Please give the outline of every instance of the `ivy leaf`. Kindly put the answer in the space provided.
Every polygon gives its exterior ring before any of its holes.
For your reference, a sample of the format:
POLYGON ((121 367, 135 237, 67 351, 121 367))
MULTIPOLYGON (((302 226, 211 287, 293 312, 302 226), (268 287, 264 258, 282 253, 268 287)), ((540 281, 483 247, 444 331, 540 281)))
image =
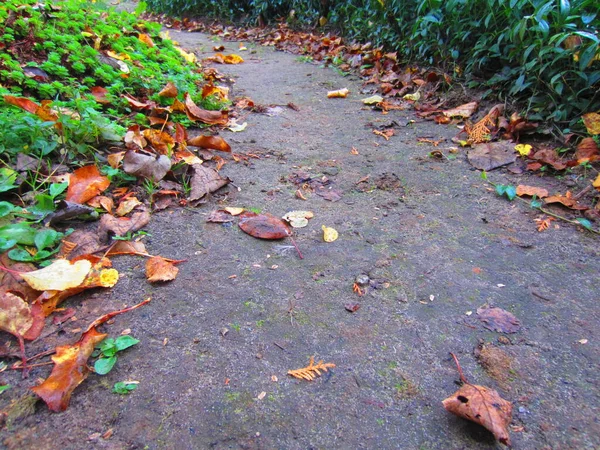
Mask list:
POLYGON ((576 219, 575 219, 578 223, 586 229, 590 231, 593 231, 591 222, 587 219, 583 218, 578 218, 576 219))
POLYGON ((537 209, 541 208, 542 204, 541 200, 538 199, 534 196, 531 201, 530 206, 533 208, 537 209))
POLYGON ((10 249, 16 245, 16 240, 10 239, 6 239, 2 237, 0 237, 0 252, 3 252, 10 249))
POLYGON ((100 375, 104 375, 110 372, 114 366, 118 358, 114 355, 108 358, 100 358, 95 362, 94 367, 95 372, 100 375))
POLYGON ((495 190, 496 192, 499 196, 503 196, 506 192, 506 190, 507 186, 499 184, 495 186, 495 190))
POLYGON ((121 351, 126 349, 140 342, 139 340, 127 335, 123 336, 121 336, 117 338, 115 342, 115 346, 117 351, 121 351))
POLYGON ((0 228, 0 238, 3 238, 7 240, 14 240, 18 243, 24 245, 33 246, 36 230, 31 227, 29 223, 25 222, 20 222, 18 223, 11 224, 1 227, 0 228))
POLYGON ((506 187, 505 194, 508 199, 512 201, 516 196, 516 187, 511 185, 507 186, 506 187))
POLYGON ((23 249, 21 248, 16 248, 14 249, 9 251, 8 254, 9 258, 15 261, 24 262, 30 262, 34 261, 34 259, 32 255, 23 249))

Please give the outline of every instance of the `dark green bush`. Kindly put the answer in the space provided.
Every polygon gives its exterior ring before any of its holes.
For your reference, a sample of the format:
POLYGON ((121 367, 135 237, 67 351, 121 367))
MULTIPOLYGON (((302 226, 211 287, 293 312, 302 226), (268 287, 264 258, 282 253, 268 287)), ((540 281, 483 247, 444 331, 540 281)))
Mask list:
POLYGON ((155 11, 176 14, 180 13, 241 20, 251 23, 274 22, 282 17, 298 25, 315 26, 320 16, 326 17, 330 25, 349 38, 372 43, 397 52, 404 61, 431 64, 463 75, 470 87, 488 87, 487 95, 503 99, 510 98, 524 102, 529 116, 560 122, 575 121, 583 113, 600 109, 600 20, 597 0, 297 0, 227 0, 222 2, 190 0, 148 0, 149 7, 155 11))

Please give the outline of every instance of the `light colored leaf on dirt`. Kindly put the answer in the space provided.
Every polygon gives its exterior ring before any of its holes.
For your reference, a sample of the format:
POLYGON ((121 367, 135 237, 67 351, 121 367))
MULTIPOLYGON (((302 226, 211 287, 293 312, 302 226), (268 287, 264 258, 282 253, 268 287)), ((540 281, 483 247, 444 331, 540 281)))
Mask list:
POLYGON ((333 242, 338 239, 338 231, 333 228, 324 225, 322 226, 323 236, 323 240, 328 243, 333 242))
POLYGON ((454 108, 442 111, 443 115, 450 118, 453 117, 469 118, 476 111, 478 107, 478 102, 470 102, 465 104, 464 104, 454 108))
POLYGON ((126 215, 130 213, 133 209, 142 204, 136 197, 131 196, 120 202, 114 214, 121 217, 126 215))
POLYGON ((338 90, 328 91, 327 96, 327 98, 346 98, 350 92, 347 88, 343 88, 338 90))
POLYGON ((520 155, 521 156, 528 156, 531 152, 533 147, 529 144, 517 144, 514 148, 520 155))
POLYGON ((178 274, 179 270, 174 264, 166 260, 160 256, 155 256, 146 260, 146 277, 149 282, 161 282, 174 280, 178 274))
POLYGON ((241 132, 245 130, 248 124, 246 123, 248 122, 245 122, 241 124, 235 123, 229 125, 232 125, 228 127, 229 130, 233 132, 241 132))
POLYGON ((287 374, 299 379, 303 379, 309 381, 311 381, 321 375, 321 372, 327 372, 329 368, 336 368, 335 364, 331 363, 323 363, 322 360, 315 364, 313 355, 311 356, 307 367, 302 368, 288 371, 287 374))
POLYGON ((224 223, 233 222, 234 218, 228 211, 224 210, 216 210, 211 212, 206 220, 207 222, 218 223, 224 223))
POLYGON ((92 266, 90 262, 86 260, 80 260, 74 263, 67 260, 58 259, 50 265, 42 269, 21 274, 21 276, 33 289, 41 291, 52 290, 61 291, 81 285, 89 272, 92 266))
POLYGON ((379 103, 383 101, 385 99, 379 95, 373 95, 373 96, 366 98, 365 98, 361 100, 364 104, 369 105, 374 105, 379 103))
POLYGON ((246 209, 239 207, 225 207, 224 210, 228 212, 233 216, 236 216, 241 214, 246 209))
POLYGON ((108 188, 110 184, 109 179, 101 174, 95 165, 88 165, 75 170, 71 175, 69 180, 69 184, 65 200, 82 204, 96 196, 108 188))
POLYGON ((150 36, 146 34, 142 33, 141 32, 138 36, 139 41, 140 41, 147 45, 147 46, 152 48, 156 46, 155 45, 150 36))
POLYGON ((0 292, 0 329, 9 333, 15 336, 23 336, 30 329, 33 324, 33 316, 31 312, 30 305, 21 297, 11 292, 0 292))
POLYGON ((499 442, 509 446, 511 445, 510 437, 508 428, 512 420, 512 403, 505 400, 499 395, 497 391, 482 386, 465 383, 462 387, 451 396, 445 399, 442 403, 445 409, 453 414, 479 424, 491 431, 499 442))
POLYGON ((546 189, 533 186, 523 185, 518 185, 516 189, 516 194, 519 196, 535 196, 541 198, 548 197, 549 193, 546 189))
POLYGON ((123 161, 123 169, 125 172, 133 175, 150 179, 156 182, 164 178, 164 177, 171 168, 171 160, 165 155, 156 156, 147 154, 139 153, 129 150, 125 155, 123 161))
POLYGON ((484 327, 490 330, 505 333, 515 333, 520 329, 521 325, 520 321, 511 313, 500 308, 496 307, 490 307, 486 305, 476 310, 480 321, 483 323, 484 327))
POLYGON ((315 214, 311 211, 291 211, 282 216, 283 220, 287 221, 293 228, 300 228, 308 226, 308 219, 313 218, 315 214))
POLYGON ((488 171, 506 165, 513 163, 517 157, 512 143, 505 141, 497 141, 499 142, 494 142, 475 144, 469 151, 467 155, 468 160, 471 165, 478 169, 488 171))
POLYGON ((189 196, 189 200, 194 201, 202 198, 209 193, 214 192, 228 184, 230 180, 219 175, 219 173, 213 169, 195 163, 192 167, 194 171, 191 180, 191 191, 189 196))

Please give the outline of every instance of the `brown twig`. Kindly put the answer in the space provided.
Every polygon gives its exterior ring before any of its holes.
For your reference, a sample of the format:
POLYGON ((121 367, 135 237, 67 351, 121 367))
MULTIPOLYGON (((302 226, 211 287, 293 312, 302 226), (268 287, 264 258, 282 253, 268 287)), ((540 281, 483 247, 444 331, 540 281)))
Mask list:
POLYGON ((298 254, 300 259, 303 259, 303 256, 294 239, 290 236, 290 239, 293 245, 297 251, 298 254))
POLYGON ((465 377, 459 362, 458 359, 455 354, 451 352, 450 355, 453 357, 458 370, 461 382, 466 383, 464 384, 469 384, 465 377))

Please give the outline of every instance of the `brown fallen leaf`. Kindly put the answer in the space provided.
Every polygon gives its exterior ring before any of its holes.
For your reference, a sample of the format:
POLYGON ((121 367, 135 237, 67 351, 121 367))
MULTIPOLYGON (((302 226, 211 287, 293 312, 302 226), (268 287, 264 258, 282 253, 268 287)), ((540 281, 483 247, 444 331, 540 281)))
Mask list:
POLYGON ((69 180, 69 184, 66 196, 66 200, 72 202, 81 204, 85 203, 105 190, 109 187, 110 183, 109 179, 101 174, 95 165, 88 165, 75 170, 71 175, 69 180))
POLYGON ((118 218, 109 214, 102 215, 98 229, 98 234, 102 241, 106 241, 109 232, 113 233, 118 236, 126 235, 129 232, 135 232, 147 225, 150 220, 150 213, 146 210, 134 212, 131 217, 124 217, 118 218))
POLYGON ((449 118, 454 117, 468 118, 477 110, 478 106, 478 102, 470 102, 448 110, 443 110, 442 113, 444 116, 449 118))
POLYGON ((494 331, 505 333, 515 333, 520 329, 521 325, 520 321, 511 313, 500 308, 496 307, 490 307, 486 305, 477 309, 477 313, 481 322, 483 322, 485 328, 494 331))
POLYGON ((138 36, 139 41, 140 41, 147 45, 147 46, 152 48, 156 46, 155 45, 150 36, 146 34, 140 33, 138 36))
POLYGON ((467 155, 467 158, 470 164, 476 168, 481 170, 488 171, 515 162, 517 155, 514 149, 514 144, 507 141, 497 141, 499 142, 494 142, 475 144, 472 149, 470 149, 467 155))
POLYGON ((210 111, 199 108, 192 100, 187 92, 184 99, 185 103, 185 111, 189 119, 193 121, 198 121, 212 125, 226 125, 228 121, 228 113, 224 111, 210 111))
POLYGON ((172 263, 159 256, 155 256, 146 260, 146 277, 149 282, 170 281, 175 279, 179 271, 179 269, 172 263))
POLYGON ((352 313, 353 313, 359 310, 361 305, 358 303, 346 303, 344 306, 346 310, 352 313))
POLYGON ((321 375, 321 371, 326 372, 328 371, 328 368, 336 368, 335 364, 331 363, 325 363, 324 364, 322 360, 315 364, 313 355, 312 357, 311 355, 308 366, 300 369, 293 370, 289 370, 287 374, 299 379, 303 379, 308 381, 312 381, 317 377, 321 375))
POLYGON ((66 238, 63 240, 63 244, 67 244, 67 246, 72 247, 66 255, 61 249, 60 255, 70 260, 74 259, 83 255, 94 253, 102 247, 96 233, 82 230, 76 230, 66 238))
POLYGON ((544 199, 545 203, 548 204, 558 203, 564 206, 574 210, 579 210, 583 211, 589 209, 589 207, 580 204, 576 199, 572 197, 572 193, 568 190, 565 195, 558 195, 550 196, 544 199))
POLYGON ((143 242, 139 241, 126 241, 116 240, 110 247, 106 252, 104 256, 127 255, 148 255, 147 251, 143 242))
POLYGON ((146 129, 141 132, 148 144, 155 152, 164 155, 168 155, 171 151, 174 146, 175 142, 174 138, 170 134, 165 131, 152 129, 146 129))
POLYGON ((158 96, 162 97, 171 98, 176 98, 178 94, 178 92, 177 88, 172 82, 168 82, 165 86, 158 94, 158 96))
POLYGON ((509 430, 508 428, 512 420, 512 403, 505 400, 495 390, 482 386, 468 383, 464 377, 456 356, 452 354, 456 362, 463 383, 463 386, 451 396, 442 401, 444 408, 449 412, 483 426, 491 432, 499 442, 509 446, 511 445, 509 430))
POLYGON ((540 163, 547 164, 551 166, 556 170, 561 170, 566 169, 567 165, 559 156, 556 150, 552 149, 540 149, 534 154, 529 156, 530 158, 540 163))
POLYGON ((187 145, 192 146, 204 148, 217 150, 225 152, 231 152, 231 148, 229 144, 222 138, 218 136, 198 136, 187 140, 187 145))
POLYGON ((1 269, 5 268, 10 270, 0 270, 0 288, 4 291, 11 291, 26 299, 31 300, 35 299, 39 295, 39 291, 32 289, 21 276, 22 273, 33 271, 37 269, 33 264, 29 263, 16 262, 8 257, 8 251, 0 255, 0 259, 1 269))
POLYGON ((90 92, 97 102, 101 104, 110 104, 110 102, 106 97, 107 93, 108 95, 108 91, 106 88, 99 86, 95 86, 91 88, 90 87, 90 92))
POLYGON ((189 196, 189 200, 192 201, 198 200, 210 193, 214 192, 228 184, 230 182, 229 178, 222 177, 213 169, 204 166, 200 164, 195 164, 191 166, 194 172, 191 179, 191 191, 189 196))
POLYGON ((96 328, 115 316, 135 309, 148 303, 151 299, 147 299, 137 305, 104 315, 95 320, 82 335, 80 339, 74 344, 57 347, 56 354, 51 357, 55 365, 49 377, 41 384, 30 389, 44 401, 51 410, 57 412, 66 410, 69 404, 72 393, 87 377, 90 371, 87 362, 96 345, 106 338, 107 334, 98 332, 96 328))
POLYGON ((384 131, 377 130, 373 130, 373 133, 386 139, 386 141, 389 141, 389 138, 395 134, 394 130, 390 128, 384 131))
POLYGON ((594 162, 600 160, 600 149, 594 138, 589 137, 583 139, 578 145, 573 158, 576 159, 578 165, 586 162, 594 162))
POLYGON ((216 210, 211 212, 209 216, 206 220, 207 222, 220 223, 224 223, 231 222, 235 219, 234 218, 228 211, 222 210, 216 210))
POLYGON ((239 227, 246 233, 252 236, 260 239, 275 240, 290 237, 292 233, 290 226, 280 218, 267 214, 257 214, 253 212, 247 211, 240 215, 239 227))
POLYGON ((157 156, 148 154, 140 153, 129 150, 125 155, 123 161, 123 170, 127 173, 150 179, 156 182, 162 180, 171 168, 171 159, 165 155, 161 155, 157 156))
POLYGON ((518 185, 516 189, 517 196, 535 196, 538 198, 543 198, 549 195, 547 190, 542 188, 532 186, 524 185, 518 185))

